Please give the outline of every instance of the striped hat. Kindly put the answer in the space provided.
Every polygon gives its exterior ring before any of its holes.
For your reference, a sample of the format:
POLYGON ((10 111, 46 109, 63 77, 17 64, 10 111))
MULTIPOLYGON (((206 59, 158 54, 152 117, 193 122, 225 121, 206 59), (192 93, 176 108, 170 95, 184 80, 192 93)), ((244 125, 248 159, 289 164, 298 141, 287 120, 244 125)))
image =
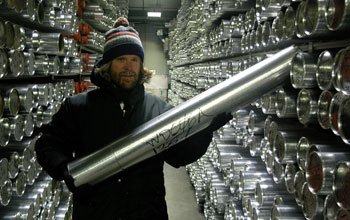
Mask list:
POLYGON ((140 39, 137 31, 133 28, 129 26, 128 27, 122 26, 118 26, 117 28, 113 28, 106 33, 105 36, 106 40, 105 40, 103 57, 102 64, 104 64, 112 60, 117 57, 124 55, 138 55, 141 59, 143 63, 144 57, 144 50, 140 39))

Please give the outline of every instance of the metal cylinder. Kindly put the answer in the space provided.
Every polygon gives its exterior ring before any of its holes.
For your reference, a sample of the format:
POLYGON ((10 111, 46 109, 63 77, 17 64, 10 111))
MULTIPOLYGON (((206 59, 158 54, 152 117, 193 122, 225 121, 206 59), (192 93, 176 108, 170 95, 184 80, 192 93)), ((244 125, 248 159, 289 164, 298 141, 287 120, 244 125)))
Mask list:
POLYGON ((319 90, 303 89, 299 92, 297 100, 297 114, 299 122, 304 125, 313 124, 319 123, 318 122, 317 114, 318 104, 317 106, 318 99, 320 92, 319 90))
POLYGON ((61 33, 45 33, 41 32, 40 34, 39 43, 38 52, 50 54, 62 54, 64 51, 64 42, 63 37, 61 33))
POLYGON ((338 91, 341 91, 340 79, 338 76, 341 69, 340 65, 341 67, 342 60, 344 60, 345 48, 341 49, 340 49, 335 55, 332 67, 332 84, 334 88, 338 91))
POLYGON ((334 195, 332 194, 328 194, 326 198, 324 204, 324 211, 323 215, 324 219, 336 219, 336 214, 340 207, 337 204, 334 198, 334 195))
POLYGON ((26 39, 25 31, 24 28, 19 25, 15 24, 13 24, 14 34, 14 43, 13 45, 14 49, 18 49, 19 51, 23 51, 25 47, 26 39))
POLYGON ((342 103, 340 106, 338 114, 338 124, 340 136, 344 143, 350 145, 350 135, 349 122, 350 116, 349 111, 350 103, 350 99, 347 95, 347 97, 342 103))
POLYGON ((294 90, 286 89, 282 88, 276 91, 276 113, 279 118, 296 118, 297 116, 297 92, 294 90))
POLYGON ((250 134, 259 135, 264 134, 264 127, 266 116, 266 115, 260 113, 260 111, 252 110, 249 112, 248 127, 248 133, 250 134))
POLYGON ((268 183, 267 184, 263 182, 257 182, 256 185, 255 194, 255 198, 257 202, 257 207, 261 207, 266 206, 271 207, 273 204, 274 199, 277 194, 280 195, 287 195, 288 193, 283 185, 280 184, 268 183))
POLYGON ((341 57, 336 58, 337 60, 336 59, 337 64, 335 64, 335 68, 333 70, 332 75, 336 85, 338 86, 334 87, 339 91, 343 92, 344 94, 349 95, 350 93, 350 86, 349 73, 350 51, 350 47, 344 49, 340 56, 341 57), (339 58, 339 63, 338 61, 339 58))
POLYGON ((296 12, 295 16, 295 20, 296 34, 298 38, 304 38, 306 35, 305 30, 305 26, 303 21, 305 17, 305 15, 306 1, 301 1, 298 6, 296 12))
POLYGON ((334 52, 333 52, 326 50, 319 55, 317 62, 316 79, 316 80, 318 87, 322 90, 330 90, 333 88, 332 81, 332 68, 334 60, 334 52))
POLYGON ((289 40, 295 37, 295 11, 293 7, 289 6, 288 6, 285 12, 284 17, 284 25, 283 27, 285 39, 289 40))
POLYGON ((14 39, 14 34, 13 23, 10 21, 5 21, 5 47, 11 49, 13 49, 14 39))
POLYGON ((6 206, 10 203, 12 195, 12 183, 8 178, 0 187, 0 204, 4 206, 6 206))
POLYGON ((10 127, 10 123, 8 119, 9 118, 0 118, 0 146, 4 147, 5 146, 9 143, 11 132, 10 127))
POLYGON ((293 57, 291 70, 290 75, 290 79, 291 83, 294 88, 313 88, 317 87, 316 80, 316 74, 317 65, 316 67, 317 60, 319 55, 315 53, 311 54, 310 53, 300 52, 293 57))
POLYGON ((10 88, 5 91, 4 100, 5 107, 4 109, 4 113, 5 115, 14 116, 19 113, 20 103, 18 91, 14 88, 10 88))
POLYGON ((23 196, 24 193, 26 188, 26 176, 25 172, 21 171, 20 171, 16 177, 13 182, 13 191, 16 193, 14 194, 20 197, 23 196))
POLYGON ((7 53, 4 49, 0 48, 0 79, 5 77, 8 73, 9 66, 8 63, 9 63, 8 61, 8 57, 7 53))
MULTIPOLYGON (((0 153, 0 157, 2 158, 6 158, 7 160, 7 164, 8 178, 13 179, 17 176, 18 172, 19 161, 20 159, 19 154, 16 152, 1 151, 0 153)), ((2 162, 2 168, 6 162, 5 162, 6 161, 2 162)))
POLYGON ((300 206, 302 205, 304 201, 303 200, 303 196, 302 198, 303 193, 302 188, 305 183, 307 184, 305 174, 305 172, 300 170, 301 171, 297 171, 294 178, 295 197, 296 203, 300 206))
POLYGON ((202 129, 210 123, 210 115, 215 115, 227 109, 239 108, 241 106, 249 103, 256 99, 253 95, 257 93, 260 89, 259 96, 274 89, 279 84, 285 81, 285 71, 288 71, 291 58, 298 50, 294 47, 289 47, 279 52, 275 55, 253 66, 220 84, 212 88, 181 105, 169 111, 162 116, 168 120, 169 127, 164 125, 164 121, 157 119, 151 120, 144 126, 140 127, 140 130, 136 129, 139 138, 144 135, 150 140, 142 139, 143 141, 139 143, 132 148, 132 154, 119 150, 130 144, 128 138, 123 138, 100 150, 94 153, 94 156, 87 158, 82 158, 71 163, 68 166, 69 171, 75 180, 75 185, 78 186, 87 183, 96 183, 134 164, 152 156, 156 153, 164 150, 176 143, 174 137, 179 141, 191 134, 202 129), (182 130, 188 134, 179 133, 179 128, 176 134, 173 134, 175 127, 183 126, 186 121, 191 123, 186 125, 182 130), (109 156, 112 149, 114 149, 113 156, 106 160, 106 151, 109 156), (252 96, 243 98, 241 94, 248 94, 252 92, 252 96), (190 114, 184 118, 184 113, 188 111, 192 109, 190 114), (254 84, 253 89, 246 84, 254 84), (164 136, 165 133, 172 134, 172 136, 164 136), (271 76, 275 76, 275 80, 271 81, 271 76), (219 93, 228 93, 224 97, 219 93), (265 84, 275 83, 270 87, 265 84), (222 110, 217 108, 219 102, 222 110), (126 153, 130 156, 125 157, 124 153, 126 153), (239 86, 244 84, 244 89, 239 86), (100 159, 104 159, 102 164, 100 159), (119 160, 119 164, 114 162, 119 160), (91 168, 86 170, 87 166, 91 168), (96 173, 95 170, 101 170, 96 173), (264 70, 264 74, 260 73, 264 70), (234 94, 238 94, 236 98, 234 94), (96 160, 93 158, 101 158, 96 160))
POLYGON ((54 76, 59 74, 60 70, 60 61, 59 56, 55 55, 56 56, 49 56, 48 64, 49 68, 48 66, 48 72, 50 75, 54 75, 54 76))
POLYGON ((333 177, 333 181, 332 188, 334 197, 338 205, 343 208, 348 209, 350 208, 350 204, 349 191, 350 164, 349 160, 345 160, 347 161, 339 161, 336 165, 334 169, 333 177))
POLYGON ((36 55, 35 58, 35 74, 38 75, 43 75, 47 76, 49 73, 49 58, 47 54, 43 55, 36 55))
POLYGON ((36 66, 35 65, 35 56, 33 52, 31 51, 27 52, 23 52, 23 54, 25 58, 25 66, 24 64, 25 68, 24 75, 26 75, 33 76, 35 73, 36 66))
POLYGON ((349 27, 350 15, 349 9, 350 5, 349 1, 345 0, 338 1, 332 0, 327 0, 326 3, 326 8, 325 12, 326 22, 328 29, 332 31, 343 31, 343 30, 347 31, 349 27))
POLYGON ((24 75, 25 70, 25 66, 26 60, 25 62, 25 57, 22 51, 16 50, 12 50, 8 53, 9 57, 10 72, 12 76, 17 77, 23 75, 24 75))
POLYGON ((285 39, 284 28, 284 20, 285 22, 284 16, 284 12, 282 11, 280 11, 277 17, 273 20, 272 27, 272 33, 275 37, 276 43, 277 43, 285 39))
POLYGON ((276 92, 271 92, 273 93, 266 94, 262 96, 261 100, 262 108, 262 112, 265 114, 276 114, 276 92))
POLYGON ((319 124, 323 129, 328 129, 330 128, 329 111, 330 105, 333 95, 333 93, 327 90, 324 90, 320 95, 318 101, 317 106, 317 116, 319 124))
POLYGON ((10 125, 11 135, 10 139, 16 141, 20 141, 23 139, 24 135, 24 128, 23 130, 24 123, 24 119, 22 115, 17 115, 13 117, 9 117, 10 125))
POLYGON ((326 19, 324 15, 326 10, 326 5, 327 1, 307 0, 306 3, 305 7, 304 12, 305 19, 303 21, 305 29, 305 33, 307 36, 318 37, 323 36, 330 35, 330 33, 326 25, 326 19))
POLYGON ((299 138, 301 134, 290 132, 285 132, 277 131, 275 137, 274 143, 273 150, 274 159, 279 163, 285 164, 288 163, 296 163, 297 159, 297 145, 300 138, 299 138))
POLYGON ((302 193, 303 201, 302 208, 304 215, 306 219, 321 219, 323 218, 324 206, 324 196, 320 196, 316 194, 314 194, 310 191, 310 187, 308 187, 308 183, 304 183, 304 184, 302 188, 302 193))
POLYGON ((339 136, 340 135, 339 128, 339 113, 340 107, 344 104, 342 103, 346 100, 346 96, 343 93, 339 92, 332 97, 329 108, 329 115, 330 127, 334 134, 339 136))
POLYGON ((273 206, 272 204, 271 215, 271 219, 280 219, 280 217, 287 217, 291 219, 299 219, 302 217, 304 217, 302 213, 302 211, 299 206, 285 205, 278 205, 274 204, 273 206))
POLYGON ((294 180, 296 173, 298 170, 294 163, 287 163, 285 169, 285 175, 284 173, 285 181, 285 186, 287 191, 292 194, 293 193, 295 193, 295 189, 294 180))
POLYGON ((345 160, 349 159, 350 153, 338 152, 331 152, 333 153, 325 152, 321 152, 313 151, 307 159, 307 165, 306 176, 308 184, 308 187, 312 193, 317 194, 326 194, 332 192, 331 188, 332 184, 332 172, 334 168, 338 161, 345 160))

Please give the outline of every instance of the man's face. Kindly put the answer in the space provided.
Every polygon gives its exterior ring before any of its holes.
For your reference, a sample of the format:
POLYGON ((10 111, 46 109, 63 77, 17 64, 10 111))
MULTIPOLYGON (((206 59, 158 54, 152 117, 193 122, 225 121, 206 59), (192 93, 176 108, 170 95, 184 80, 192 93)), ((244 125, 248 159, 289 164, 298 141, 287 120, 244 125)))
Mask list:
POLYGON ((135 55, 122 55, 112 60, 111 69, 111 75, 113 82, 125 89, 132 89, 137 83, 139 78, 141 65, 141 59, 139 56, 135 55))

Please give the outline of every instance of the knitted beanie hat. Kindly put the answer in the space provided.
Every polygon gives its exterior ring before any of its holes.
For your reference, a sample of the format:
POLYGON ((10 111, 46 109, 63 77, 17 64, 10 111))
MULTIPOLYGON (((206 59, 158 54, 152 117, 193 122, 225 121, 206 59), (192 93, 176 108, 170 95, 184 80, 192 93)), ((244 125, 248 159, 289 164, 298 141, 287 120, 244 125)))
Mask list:
POLYGON ((140 57, 143 63, 144 57, 144 50, 140 39, 137 31, 133 28, 129 26, 125 27, 126 26, 120 26, 110 29, 105 35, 105 40, 103 56, 102 65, 112 60, 117 57, 124 55, 136 55, 140 57))

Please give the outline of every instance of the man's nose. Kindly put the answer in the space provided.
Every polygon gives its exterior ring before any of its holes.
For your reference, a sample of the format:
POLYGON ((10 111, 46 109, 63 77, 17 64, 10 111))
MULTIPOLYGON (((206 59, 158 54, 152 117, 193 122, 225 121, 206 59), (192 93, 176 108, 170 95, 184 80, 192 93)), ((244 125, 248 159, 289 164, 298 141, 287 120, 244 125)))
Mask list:
POLYGON ((125 64, 125 66, 124 66, 126 70, 132 70, 132 62, 130 61, 126 61, 125 64))

